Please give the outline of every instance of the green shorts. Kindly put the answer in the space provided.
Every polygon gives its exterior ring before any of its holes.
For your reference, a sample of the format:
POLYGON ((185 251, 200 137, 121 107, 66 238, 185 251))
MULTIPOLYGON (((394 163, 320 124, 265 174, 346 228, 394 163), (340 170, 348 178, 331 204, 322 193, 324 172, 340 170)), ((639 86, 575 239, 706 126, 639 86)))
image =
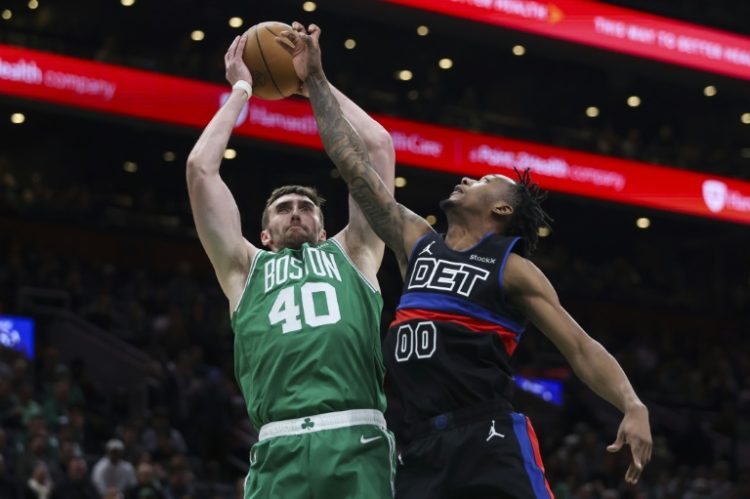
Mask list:
POLYGON ((252 448, 250 454, 250 468, 245 482, 244 499, 277 499, 350 498, 379 499, 392 498, 394 493, 395 463, 395 446, 393 434, 388 430, 381 412, 374 410, 351 410, 271 423, 261 427, 259 441, 252 448))

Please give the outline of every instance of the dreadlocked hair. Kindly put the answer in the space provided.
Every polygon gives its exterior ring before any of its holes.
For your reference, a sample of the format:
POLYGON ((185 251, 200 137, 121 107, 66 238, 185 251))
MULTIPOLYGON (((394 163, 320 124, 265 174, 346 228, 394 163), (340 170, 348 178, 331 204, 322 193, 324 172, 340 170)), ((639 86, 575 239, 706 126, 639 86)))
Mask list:
POLYGON ((547 197, 547 192, 542 190, 538 185, 532 181, 529 168, 521 171, 514 167, 518 179, 513 191, 513 198, 514 209, 506 234, 521 237, 525 240, 525 256, 529 256, 537 248, 539 236, 538 232, 541 227, 549 228, 553 220, 542 208, 541 204, 547 197))

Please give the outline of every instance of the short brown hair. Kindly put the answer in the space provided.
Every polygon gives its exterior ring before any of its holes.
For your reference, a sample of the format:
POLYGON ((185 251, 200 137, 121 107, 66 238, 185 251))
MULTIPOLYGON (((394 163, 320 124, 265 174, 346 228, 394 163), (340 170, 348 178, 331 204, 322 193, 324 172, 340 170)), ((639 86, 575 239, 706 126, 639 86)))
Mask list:
POLYGON ((316 188, 307 186, 295 185, 286 185, 274 189, 267 200, 263 211, 262 220, 262 227, 264 230, 267 226, 269 217, 268 212, 269 207, 280 197, 290 194, 296 194, 309 198, 318 209, 320 217, 321 226, 324 226, 324 220, 322 208, 326 200, 319 193, 316 188))

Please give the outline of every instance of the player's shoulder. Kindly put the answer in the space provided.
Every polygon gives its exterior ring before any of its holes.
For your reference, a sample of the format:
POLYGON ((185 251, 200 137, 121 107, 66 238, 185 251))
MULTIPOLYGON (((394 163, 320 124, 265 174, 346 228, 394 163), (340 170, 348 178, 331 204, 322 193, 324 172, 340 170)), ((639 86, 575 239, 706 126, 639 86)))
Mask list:
POLYGON ((503 276, 503 286, 506 292, 513 292, 526 291, 534 289, 546 280, 542 271, 530 260, 516 253, 510 253, 507 259, 503 276))
POLYGON ((327 240, 342 252, 350 264, 364 279, 373 289, 379 290, 379 286, 377 278, 377 274, 382 258, 382 253, 378 253, 377 249, 367 244, 355 237, 347 237, 347 228, 345 228, 327 240))

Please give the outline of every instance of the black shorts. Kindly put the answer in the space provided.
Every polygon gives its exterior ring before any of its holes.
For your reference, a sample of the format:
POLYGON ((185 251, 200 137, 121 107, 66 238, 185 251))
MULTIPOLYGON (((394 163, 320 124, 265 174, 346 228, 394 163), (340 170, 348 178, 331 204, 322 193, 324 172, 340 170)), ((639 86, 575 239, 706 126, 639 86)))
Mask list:
POLYGON ((426 422, 431 428, 410 442, 399 455, 396 477, 396 499, 501 499, 550 499, 554 497, 544 475, 544 470, 535 433, 528 418, 522 414, 506 411, 484 411, 483 415, 474 415, 470 418, 454 418, 450 415, 437 416, 426 422))

